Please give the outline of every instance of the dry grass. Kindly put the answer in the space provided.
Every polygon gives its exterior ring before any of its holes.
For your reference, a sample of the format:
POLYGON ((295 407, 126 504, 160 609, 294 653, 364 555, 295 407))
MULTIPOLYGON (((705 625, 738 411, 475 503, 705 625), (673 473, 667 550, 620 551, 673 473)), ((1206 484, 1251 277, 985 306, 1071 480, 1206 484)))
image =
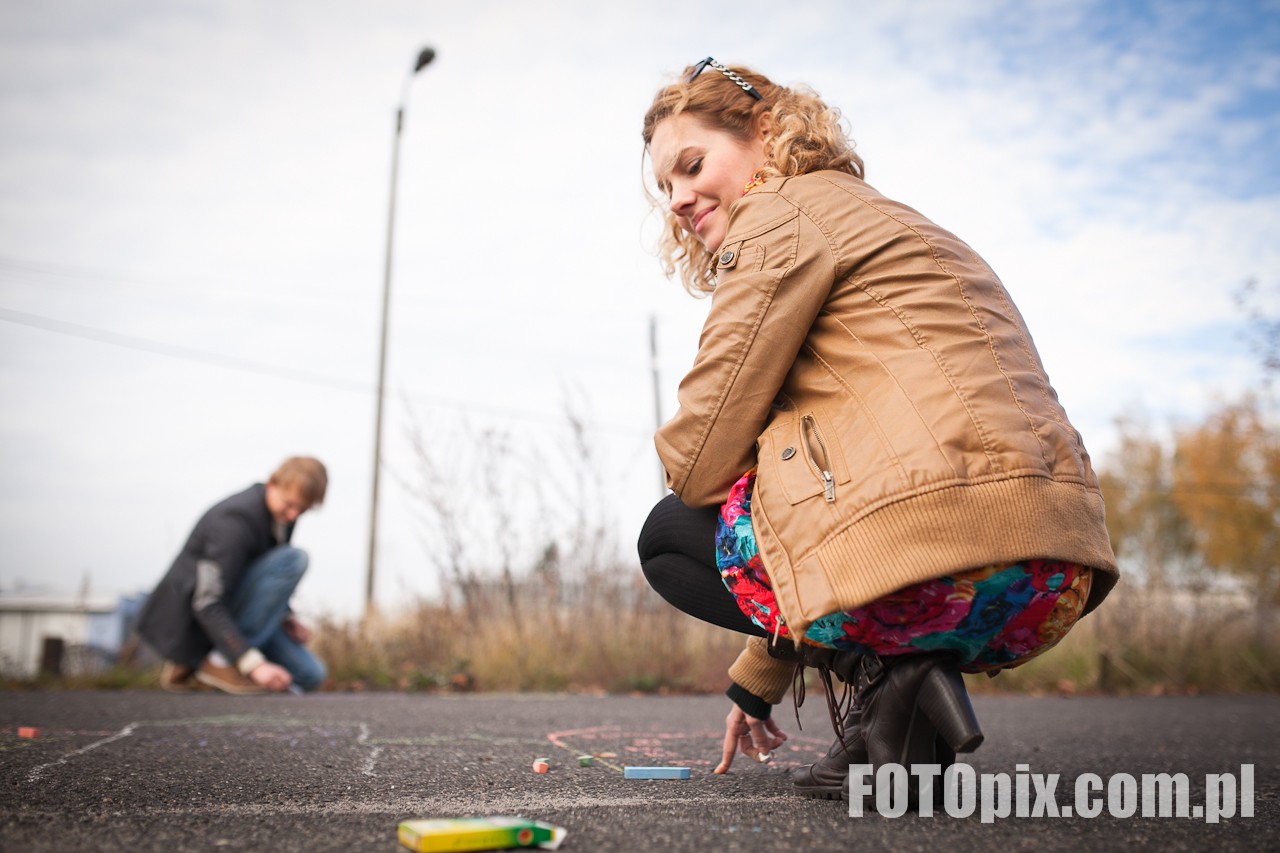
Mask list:
POLYGON ((419 603, 407 612, 346 624, 324 619, 317 632, 316 651, 328 664, 337 689, 439 689, 505 691, 694 692, 723 690, 728 683, 725 671, 741 647, 741 638, 681 615, 652 594, 634 569, 632 581, 614 580, 614 573, 594 575, 566 590, 534 583, 486 584, 473 589, 466 604, 419 603))
MULTIPOLYGON (((314 647, 330 668, 329 689, 344 691, 556 691, 613 693, 721 693, 728 685, 726 669, 742 647, 742 637, 700 622, 674 610, 647 587, 637 567, 621 565, 607 572, 591 572, 575 584, 557 582, 554 575, 522 580, 476 582, 454 602, 421 601, 405 611, 360 621, 319 620, 314 647)), ((1249 693, 1280 691, 1280 640, 1275 611, 1259 612, 1238 601, 1154 592, 1121 586, 1098 611, 1085 619, 1055 648, 1027 664, 994 677, 968 676, 971 693, 1069 694, 1084 693, 1146 694, 1249 693)), ((56 689, 112 689, 157 687, 155 667, 134 664, 74 677, 7 682, 3 687, 34 686, 56 689)))
POLYGON ((1239 601, 1214 596, 1141 589, 1121 585, 1096 612, 1081 621, 1056 648, 1018 668, 1004 672, 998 678, 974 677, 968 681, 971 692, 1067 693, 1084 692, 1139 694, 1251 693, 1280 691, 1280 645, 1274 612, 1259 612, 1239 601))

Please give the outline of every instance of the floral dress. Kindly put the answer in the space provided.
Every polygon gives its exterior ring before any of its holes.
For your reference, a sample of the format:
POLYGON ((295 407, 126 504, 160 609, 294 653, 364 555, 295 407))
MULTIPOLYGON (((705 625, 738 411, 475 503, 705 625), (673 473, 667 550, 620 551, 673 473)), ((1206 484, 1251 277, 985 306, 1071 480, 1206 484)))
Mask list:
MULTIPOLYGON (((964 672, 992 672, 1024 663, 1055 645, 1081 615, 1089 593, 1091 574, 1088 568, 1056 560, 1029 559, 1019 562, 992 565, 912 584, 858 608, 823 616, 812 624, 801 641, 818 646, 888 655, 945 650, 957 654, 964 672)), ((771 635, 789 636, 787 625, 778 625, 776 600, 758 552, 751 520, 751 501, 755 470, 744 475, 731 489, 728 501, 721 507, 716 539, 717 562, 721 577, 743 613, 771 635)))

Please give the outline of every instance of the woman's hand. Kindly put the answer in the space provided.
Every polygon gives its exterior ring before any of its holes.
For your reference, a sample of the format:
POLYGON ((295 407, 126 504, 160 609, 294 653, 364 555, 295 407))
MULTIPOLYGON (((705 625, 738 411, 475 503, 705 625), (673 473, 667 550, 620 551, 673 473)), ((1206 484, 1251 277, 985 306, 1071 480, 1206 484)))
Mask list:
POLYGON ((787 739, 787 735, 779 728, 772 718, 763 720, 749 716, 735 704, 726 718, 726 733, 723 748, 722 760, 713 772, 718 775, 728 771, 736 752, 740 749, 743 754, 754 761, 764 763, 770 759, 772 751, 782 745, 787 739))

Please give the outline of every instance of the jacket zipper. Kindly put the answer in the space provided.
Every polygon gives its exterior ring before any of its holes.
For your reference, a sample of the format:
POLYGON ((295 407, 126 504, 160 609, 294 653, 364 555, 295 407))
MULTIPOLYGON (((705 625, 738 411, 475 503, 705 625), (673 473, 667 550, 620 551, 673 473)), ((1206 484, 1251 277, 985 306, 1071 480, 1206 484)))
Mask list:
POLYGON ((805 445, 809 460, 817 470, 823 483, 825 501, 830 502, 835 502, 835 483, 828 452, 815 418, 811 415, 805 415, 802 419, 802 426, 804 430, 805 445), (813 444, 809 440, 810 433, 816 442, 817 448, 821 456, 820 460, 815 458, 813 444))

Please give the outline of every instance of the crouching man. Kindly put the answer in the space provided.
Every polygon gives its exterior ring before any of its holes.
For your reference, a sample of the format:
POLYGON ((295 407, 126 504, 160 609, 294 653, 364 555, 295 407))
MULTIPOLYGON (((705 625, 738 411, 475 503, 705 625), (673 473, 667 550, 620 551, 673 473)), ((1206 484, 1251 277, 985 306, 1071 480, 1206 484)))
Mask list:
POLYGON ((288 544, 299 516, 324 500, 328 476, 322 462, 306 456, 286 459, 265 484, 259 483, 216 504, 201 517, 175 561, 148 600, 137 623, 140 636, 165 659, 160 686, 169 691, 184 692, 205 684, 229 693, 242 694, 316 689, 325 679, 325 666, 305 647, 311 632, 294 617, 288 603, 309 562, 306 553, 288 544))

